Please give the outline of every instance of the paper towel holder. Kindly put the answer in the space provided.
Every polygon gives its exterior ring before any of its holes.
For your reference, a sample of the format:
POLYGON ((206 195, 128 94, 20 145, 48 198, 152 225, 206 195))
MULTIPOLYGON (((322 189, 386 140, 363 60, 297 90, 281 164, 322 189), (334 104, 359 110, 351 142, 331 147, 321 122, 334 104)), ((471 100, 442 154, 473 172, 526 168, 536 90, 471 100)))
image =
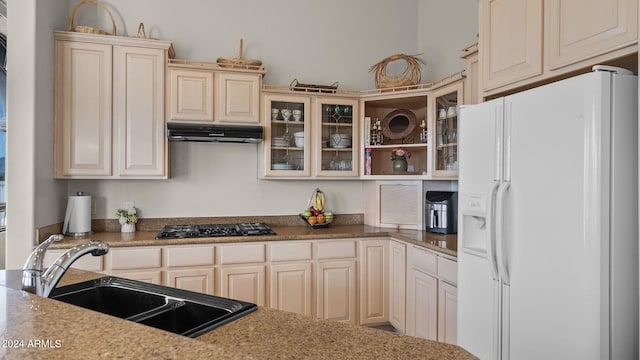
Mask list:
POLYGON ((91 196, 79 190, 75 195, 69 197, 64 220, 62 232, 64 235, 77 237, 93 235, 91 228, 91 213, 92 203, 91 196))

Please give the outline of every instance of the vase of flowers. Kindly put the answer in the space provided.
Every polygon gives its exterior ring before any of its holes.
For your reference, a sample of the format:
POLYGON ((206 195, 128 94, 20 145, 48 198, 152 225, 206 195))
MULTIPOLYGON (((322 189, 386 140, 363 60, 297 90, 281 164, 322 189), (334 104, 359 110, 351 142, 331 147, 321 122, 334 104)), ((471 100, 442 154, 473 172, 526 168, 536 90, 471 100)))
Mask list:
POLYGON ((407 149, 401 148, 393 148, 391 155, 391 159, 393 162, 393 173, 400 173, 407 172, 408 164, 407 160, 411 157, 411 153, 407 149))
POLYGON ((136 231, 135 224, 137 223, 138 219, 137 215, 137 211, 135 207, 131 207, 126 209, 117 209, 116 213, 119 222, 121 226, 121 233, 132 233, 136 231))

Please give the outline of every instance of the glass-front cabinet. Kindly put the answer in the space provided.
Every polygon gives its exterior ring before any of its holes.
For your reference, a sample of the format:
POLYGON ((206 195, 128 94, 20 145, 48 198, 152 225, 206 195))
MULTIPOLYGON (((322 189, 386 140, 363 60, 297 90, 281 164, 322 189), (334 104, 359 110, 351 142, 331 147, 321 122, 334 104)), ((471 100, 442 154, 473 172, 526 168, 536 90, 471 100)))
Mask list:
POLYGON ((430 112, 432 127, 435 129, 433 143, 432 160, 433 168, 432 177, 440 177, 455 178, 458 174, 458 107, 461 103, 463 92, 463 82, 457 82, 435 90, 434 90, 430 97, 430 112))
POLYGON ((352 98, 324 94, 312 95, 305 93, 299 95, 289 91, 280 90, 271 92, 264 91, 264 110, 265 128, 263 144, 262 178, 358 178, 358 166, 357 156, 359 143, 357 129, 358 101, 352 98))
POLYGON ((319 177, 353 177, 358 176, 357 150, 359 145, 357 127, 357 101, 349 99, 327 98, 314 98, 314 120, 314 135, 315 175, 319 177))
POLYGON ((265 126, 263 146, 263 176, 307 177, 311 175, 310 155, 311 149, 311 102, 309 97, 274 94, 265 94, 264 111, 265 126))

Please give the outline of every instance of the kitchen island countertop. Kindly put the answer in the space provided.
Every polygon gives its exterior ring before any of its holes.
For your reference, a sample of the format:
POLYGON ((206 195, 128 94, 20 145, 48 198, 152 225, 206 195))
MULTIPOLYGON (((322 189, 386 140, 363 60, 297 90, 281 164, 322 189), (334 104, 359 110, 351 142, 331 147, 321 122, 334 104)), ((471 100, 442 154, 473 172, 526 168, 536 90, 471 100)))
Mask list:
MULTIPOLYGON (((193 339, 177 335, 24 292, 19 290, 21 274, 19 270, 0 271, 0 315, 0 358, 6 359, 111 359, 115 358, 138 359, 214 359, 339 359, 477 359, 472 355, 458 346, 395 334, 390 332, 327 320, 321 320, 262 307, 254 312, 193 339)), ((60 285, 66 285, 103 276, 95 273, 71 269, 62 278, 60 285)))
POLYGON ((146 231, 140 231, 132 233, 108 232, 101 232, 85 237, 67 237, 62 241, 52 244, 50 249, 57 249, 68 248, 81 243, 85 243, 89 240, 101 240, 107 242, 111 247, 177 245, 186 244, 223 243, 262 241, 302 240, 325 239, 354 238, 383 237, 392 237, 445 254, 455 257, 457 253, 457 238, 456 234, 448 235, 431 233, 423 231, 389 228, 382 228, 359 224, 351 224, 347 225, 337 225, 319 229, 310 229, 304 226, 272 226, 277 235, 229 237, 170 239, 156 240, 155 238, 158 232, 146 231))

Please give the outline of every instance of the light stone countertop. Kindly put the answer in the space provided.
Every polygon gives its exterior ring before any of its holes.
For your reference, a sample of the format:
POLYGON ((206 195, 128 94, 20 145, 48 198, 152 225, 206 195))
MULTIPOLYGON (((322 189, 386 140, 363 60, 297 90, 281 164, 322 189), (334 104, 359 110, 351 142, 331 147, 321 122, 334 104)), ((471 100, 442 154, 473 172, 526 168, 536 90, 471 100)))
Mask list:
MULTIPOLYGON (((472 355, 458 346, 400 335, 385 331, 313 318, 261 307, 256 311, 193 339, 181 336, 20 291, 21 270, 0 271, 0 358, 7 359, 179 359, 412 359, 477 359, 472 355)), ((102 276, 94 273, 71 269, 62 278, 60 285, 66 285, 102 276)))
POLYGON ((65 239, 50 246, 51 249, 63 249, 92 240, 103 240, 113 247, 140 246, 151 246, 215 243, 226 243, 266 241, 329 239, 352 238, 385 237, 392 237, 454 257, 457 257, 457 238, 455 234, 448 235, 436 234, 423 231, 373 227, 361 224, 333 225, 327 228, 311 229, 304 226, 271 226, 277 235, 260 236, 228 237, 156 240, 157 231, 140 231, 133 233, 107 232, 101 232, 85 237, 65 237, 65 239))

